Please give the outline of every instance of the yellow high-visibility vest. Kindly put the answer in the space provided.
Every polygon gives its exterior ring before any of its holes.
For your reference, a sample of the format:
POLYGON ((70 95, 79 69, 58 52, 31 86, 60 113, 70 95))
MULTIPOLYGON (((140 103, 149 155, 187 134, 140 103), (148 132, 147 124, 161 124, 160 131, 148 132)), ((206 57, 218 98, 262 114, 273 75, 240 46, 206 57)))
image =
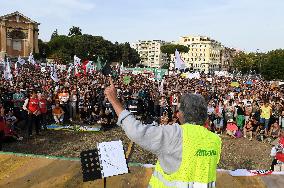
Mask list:
POLYGON ((161 167, 159 161, 158 161, 156 165, 155 170, 151 178, 149 183, 149 187, 153 188, 174 187, 180 188, 185 187, 195 187, 194 184, 208 184, 207 188, 208 187, 215 187, 216 175, 216 169, 220 159, 221 147, 221 140, 219 136, 209 131, 205 127, 197 125, 185 124, 181 125, 182 131, 182 160, 179 169, 175 172, 171 174, 166 174, 161 167))

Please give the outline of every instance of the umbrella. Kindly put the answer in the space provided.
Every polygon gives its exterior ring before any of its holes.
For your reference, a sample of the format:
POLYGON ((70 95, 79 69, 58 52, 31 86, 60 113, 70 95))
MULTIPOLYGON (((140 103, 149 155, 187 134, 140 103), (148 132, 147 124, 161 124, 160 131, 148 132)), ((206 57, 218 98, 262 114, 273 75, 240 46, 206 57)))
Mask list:
POLYGON ((239 87, 239 83, 237 82, 231 82, 230 86, 231 85, 233 87, 239 87))
POLYGON ((247 81, 246 84, 248 85, 252 85, 253 84, 252 81, 247 81))

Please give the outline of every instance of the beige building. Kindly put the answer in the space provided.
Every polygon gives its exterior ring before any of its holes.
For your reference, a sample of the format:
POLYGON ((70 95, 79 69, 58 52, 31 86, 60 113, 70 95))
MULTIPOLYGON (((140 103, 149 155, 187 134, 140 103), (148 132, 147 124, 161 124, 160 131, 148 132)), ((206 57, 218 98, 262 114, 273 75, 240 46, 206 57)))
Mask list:
POLYGON ((206 73, 212 72, 216 70, 220 70, 221 66, 221 51, 223 48, 220 42, 214 40, 208 37, 204 36, 182 36, 176 44, 184 45, 189 47, 189 49, 188 53, 181 53, 181 56, 185 63, 187 68, 189 68, 193 70, 202 71, 206 73))
POLYGON ((39 52, 38 45, 38 27, 39 23, 36 22, 18 12, 13 12, 15 13, 8 14, 0 17, 0 57, 4 57, 6 55, 10 57, 14 57, 21 56, 25 57, 29 56, 30 52, 37 53, 39 52))
POLYGON ((238 51, 236 49, 232 48, 230 48, 226 47, 222 49, 221 54, 221 69, 224 71, 231 71, 232 69, 233 58, 238 54, 238 51))
POLYGON ((166 42, 164 41, 158 40, 140 41, 140 40, 136 43, 132 44, 132 47, 137 51, 139 55, 141 60, 141 64, 145 65, 146 66, 154 68, 158 68, 160 67, 166 62, 167 58, 166 54, 163 54, 160 49, 162 45, 166 44, 166 42))

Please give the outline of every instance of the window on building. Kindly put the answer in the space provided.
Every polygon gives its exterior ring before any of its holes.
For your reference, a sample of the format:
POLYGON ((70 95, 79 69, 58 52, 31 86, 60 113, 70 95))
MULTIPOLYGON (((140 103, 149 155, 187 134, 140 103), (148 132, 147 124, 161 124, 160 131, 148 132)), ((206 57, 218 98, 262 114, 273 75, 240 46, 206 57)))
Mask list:
POLYGON ((13 39, 12 42, 13 51, 14 50, 21 51, 22 47, 21 42, 21 40, 17 40, 13 39))

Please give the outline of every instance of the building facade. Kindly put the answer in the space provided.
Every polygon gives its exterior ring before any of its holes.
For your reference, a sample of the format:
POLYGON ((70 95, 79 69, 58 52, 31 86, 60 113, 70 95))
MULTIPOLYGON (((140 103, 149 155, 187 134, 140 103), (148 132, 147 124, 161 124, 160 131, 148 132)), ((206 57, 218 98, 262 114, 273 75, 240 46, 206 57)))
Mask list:
POLYGON ((167 56, 161 52, 161 46, 167 43, 164 41, 159 40, 155 40, 141 41, 140 40, 136 43, 132 44, 132 47, 137 51, 139 55, 141 60, 141 64, 148 67, 155 68, 160 68, 163 64, 167 62, 167 56))
POLYGON ((233 58, 238 54, 238 51, 236 49, 232 48, 224 47, 221 52, 221 69, 225 71, 232 71, 233 58))
POLYGON ((20 56, 27 57, 31 52, 35 53, 39 53, 38 44, 38 27, 39 23, 36 22, 18 12, 13 12, 15 13, 8 14, 0 17, 0 57, 4 57, 6 55, 10 57, 16 57, 20 56))
POLYGON ((208 73, 216 71, 221 69, 221 54, 223 47, 220 42, 214 40, 208 37, 204 36, 183 36, 175 43, 178 44, 183 45, 188 47, 189 49, 188 53, 181 53, 181 56, 185 63, 187 68, 190 68, 191 70, 198 71, 202 71, 206 73, 208 73))

